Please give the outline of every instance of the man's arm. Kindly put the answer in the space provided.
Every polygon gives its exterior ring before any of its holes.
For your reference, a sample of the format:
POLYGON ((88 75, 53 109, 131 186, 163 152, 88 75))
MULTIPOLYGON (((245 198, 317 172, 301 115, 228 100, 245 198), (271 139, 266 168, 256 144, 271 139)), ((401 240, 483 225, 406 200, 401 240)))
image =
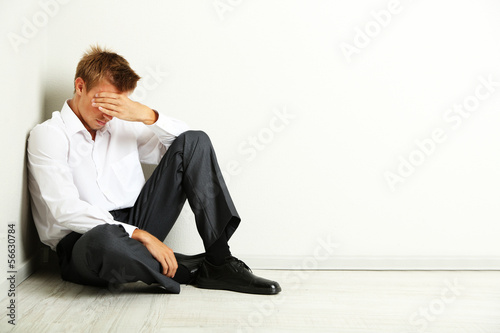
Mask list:
MULTIPOLYGON (((31 131, 28 143, 28 166, 30 174, 30 186, 31 194, 35 204, 43 207, 47 211, 60 227, 83 234, 94 227, 106 223, 123 225, 130 236, 136 227, 113 220, 111 214, 80 199, 79 192, 73 181, 73 177, 68 162, 69 142, 63 131, 56 127, 45 125, 39 125, 31 131)), ((46 225, 41 227, 52 229, 52 226, 46 225)), ((39 221, 39 223, 47 223, 45 221, 39 221)))
POLYGON ((128 121, 138 123, 142 123, 147 126, 134 126, 137 136, 138 146, 141 162, 148 164, 158 164, 168 148, 177 137, 190 128, 182 121, 161 114, 142 104, 131 100, 124 94, 119 94, 107 92, 102 92, 95 95, 93 102, 93 106, 98 107, 104 113, 109 116, 128 121))
POLYGON ((123 93, 120 94, 108 92, 102 92, 97 94, 96 94, 92 100, 92 106, 98 107, 100 111, 110 116, 118 118, 126 121, 141 122, 148 126, 155 123, 158 118, 158 114, 145 105, 130 99, 123 93))

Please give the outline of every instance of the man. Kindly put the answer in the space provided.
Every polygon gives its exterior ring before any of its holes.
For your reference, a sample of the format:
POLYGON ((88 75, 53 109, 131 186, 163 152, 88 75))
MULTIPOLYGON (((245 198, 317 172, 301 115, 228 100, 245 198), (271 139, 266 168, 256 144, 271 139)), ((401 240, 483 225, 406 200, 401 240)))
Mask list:
POLYGON ((91 48, 81 59, 76 70, 73 98, 65 102, 60 112, 53 112, 52 118, 37 126, 31 131, 28 144, 29 187, 32 198, 33 217, 41 240, 58 253, 62 279, 81 284, 103 286, 113 283, 142 281, 148 284, 159 283, 169 292, 180 293, 180 284, 193 284, 200 288, 217 289, 259 294, 278 294, 281 290, 279 283, 255 276, 243 262, 232 256, 227 242, 241 222, 220 172, 215 153, 208 136, 200 131, 190 131, 184 123, 164 115, 128 98, 140 78, 120 55, 96 47, 91 48), (207 253, 191 257, 175 254, 163 241, 178 217, 187 198, 194 213, 198 231, 207 253), (140 163, 158 164, 149 180, 145 182, 140 163))

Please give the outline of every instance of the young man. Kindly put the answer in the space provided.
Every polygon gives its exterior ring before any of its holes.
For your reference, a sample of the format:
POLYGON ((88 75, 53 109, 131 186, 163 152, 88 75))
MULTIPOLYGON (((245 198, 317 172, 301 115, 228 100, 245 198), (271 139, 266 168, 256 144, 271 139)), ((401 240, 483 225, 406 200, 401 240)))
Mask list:
POLYGON ((282 291, 278 283, 255 276, 244 263, 231 255, 227 242, 239 225, 240 219, 222 177, 211 142, 206 134, 200 131, 190 131, 183 122, 168 117, 140 103, 131 100, 127 97, 135 88, 140 77, 131 69, 128 62, 118 54, 93 46, 81 59, 76 70, 73 98, 65 102, 60 112, 53 112, 52 118, 37 126, 31 131, 28 146, 29 188, 32 198, 33 216, 41 241, 57 251, 62 279, 81 284, 103 286, 113 283, 142 281, 148 284, 159 283, 169 292, 180 293, 179 283, 189 283, 201 288, 219 289, 258 294, 276 294, 282 291), (194 213, 198 231, 203 241, 206 253, 191 257, 175 254, 163 241, 178 217, 187 198, 194 213), (149 180, 145 182, 140 163, 159 164, 149 180))

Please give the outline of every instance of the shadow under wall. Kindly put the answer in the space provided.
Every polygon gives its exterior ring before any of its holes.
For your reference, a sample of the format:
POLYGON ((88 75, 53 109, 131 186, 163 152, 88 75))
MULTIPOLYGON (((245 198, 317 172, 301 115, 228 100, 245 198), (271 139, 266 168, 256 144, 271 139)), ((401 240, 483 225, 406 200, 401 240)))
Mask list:
POLYGON ((73 94, 73 87, 60 84, 51 83, 46 85, 43 92, 43 104, 42 119, 40 119, 40 123, 50 118, 54 111, 60 111, 63 105, 66 100, 72 98, 73 94))
MULTIPOLYGON (((33 266, 27 269, 31 272, 37 269, 40 265, 52 262, 55 255, 48 246, 44 245, 40 240, 35 226, 31 209, 31 200, 28 188, 27 148, 29 133, 26 134, 24 161, 23 162, 22 186, 20 222, 18 234, 21 239, 20 245, 28 263, 33 266)), ((42 100, 43 104, 40 110, 38 124, 52 117, 52 112, 60 110, 65 101, 73 96, 72 87, 66 87, 52 82, 45 84, 42 94, 42 100)))
POLYGON ((31 270, 37 269, 41 261, 40 250, 46 246, 42 244, 40 240, 35 226, 31 209, 31 202, 28 187, 27 151, 27 141, 29 134, 27 134, 25 144, 25 151, 23 165, 22 181, 20 221, 17 233, 20 240, 21 251, 25 257, 25 264, 34 265, 31 270))

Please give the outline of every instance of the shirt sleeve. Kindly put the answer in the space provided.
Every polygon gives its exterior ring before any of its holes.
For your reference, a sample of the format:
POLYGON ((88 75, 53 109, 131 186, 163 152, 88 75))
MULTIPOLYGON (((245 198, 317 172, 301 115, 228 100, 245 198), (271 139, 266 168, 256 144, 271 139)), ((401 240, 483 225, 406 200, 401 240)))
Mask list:
MULTIPOLYGON (((34 203, 51 215, 50 219, 63 228, 80 233, 84 233, 96 226, 108 223, 122 225, 130 237, 137 227, 121 222, 115 221, 110 213, 105 210, 90 204, 80 199, 78 190, 74 183, 68 160, 69 148, 69 140, 62 130, 53 126, 39 126, 32 130, 29 137, 27 153, 31 184, 30 190, 34 203)), ((52 228, 48 224, 45 228, 52 228)))
POLYGON ((151 125, 147 125, 156 135, 162 144, 168 147, 175 139, 178 136, 189 129, 188 125, 182 121, 174 118, 168 117, 156 111, 154 111, 158 114, 158 118, 155 123, 151 125))
POLYGON ((138 146, 140 158, 142 163, 151 164, 158 164, 168 148, 178 136, 189 129, 188 125, 182 121, 162 114, 157 111, 155 111, 158 115, 157 121, 151 125, 137 124, 141 126, 138 135, 138 146))

